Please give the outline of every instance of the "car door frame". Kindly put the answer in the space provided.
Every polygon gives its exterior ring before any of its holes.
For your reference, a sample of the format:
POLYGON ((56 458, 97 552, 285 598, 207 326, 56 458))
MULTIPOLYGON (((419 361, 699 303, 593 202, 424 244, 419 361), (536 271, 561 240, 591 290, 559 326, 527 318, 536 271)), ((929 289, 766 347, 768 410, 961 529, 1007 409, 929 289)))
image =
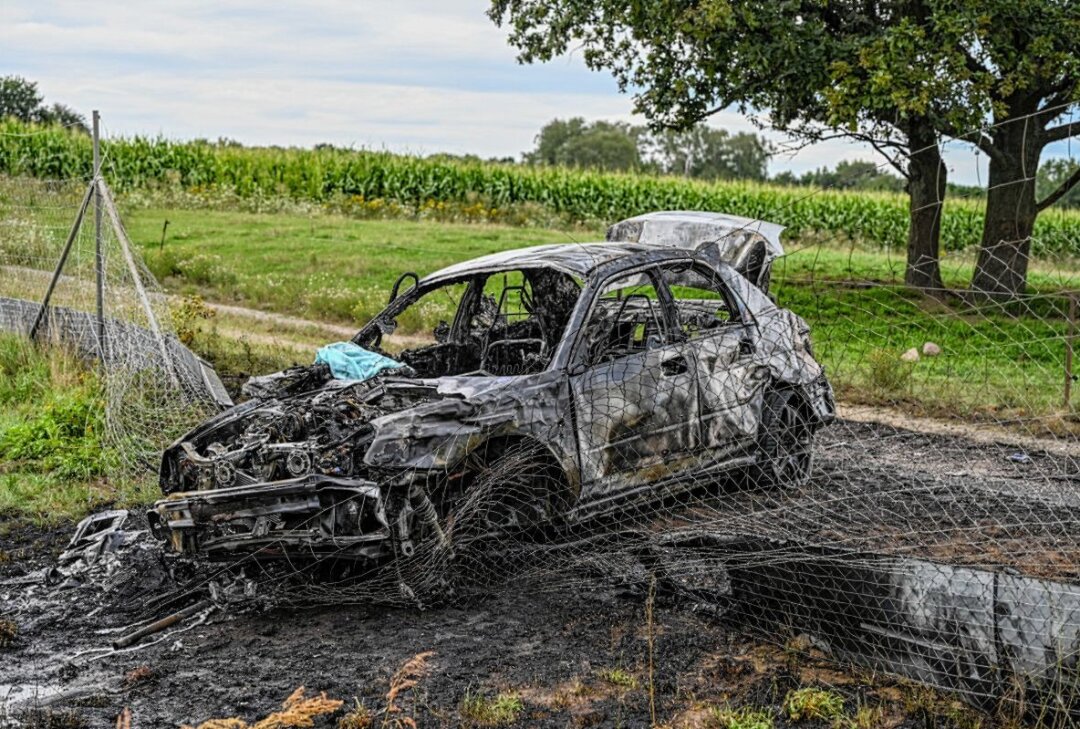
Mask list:
POLYGON ((697 405, 699 391, 693 356, 687 356, 686 342, 680 341, 679 332, 672 305, 672 299, 657 271, 658 260, 649 262, 608 273, 593 286, 573 342, 570 349, 567 370, 573 414, 574 438, 578 447, 583 501, 618 495, 644 485, 665 480, 672 475, 672 467, 676 468, 697 449, 699 427, 697 405), (665 354, 671 359, 680 358, 686 363, 684 396, 692 398, 692 405, 684 409, 685 419, 679 423, 686 447, 684 451, 650 455, 643 469, 640 460, 631 474, 628 469, 607 473, 602 473, 602 466, 589 451, 611 447, 612 440, 595 447, 585 436, 592 423, 583 421, 590 415, 584 412, 580 401, 584 379, 602 367, 612 368, 614 364, 643 355, 642 359, 656 358, 659 364, 666 363, 665 354), (595 365, 587 364, 589 341, 586 336, 588 326, 605 290, 612 282, 636 274, 644 274, 657 293, 656 302, 660 312, 659 321, 664 341, 660 347, 628 355, 612 362, 595 365), (671 350, 679 354, 670 357, 671 350))
MULTIPOLYGON (((703 468, 714 468, 728 461, 745 460, 758 435, 764 392, 768 379, 768 368, 756 358, 757 322, 747 307, 721 274, 707 260, 691 259, 684 261, 666 261, 656 264, 664 293, 670 297, 670 309, 679 335, 684 336, 677 298, 659 269, 686 264, 705 276, 732 314, 738 316, 738 320, 703 335, 686 340, 693 352, 699 390, 699 414, 702 425, 699 442, 700 461, 703 468), (717 377, 721 367, 724 373, 717 377)), ((701 290, 708 287, 693 285, 701 290)))

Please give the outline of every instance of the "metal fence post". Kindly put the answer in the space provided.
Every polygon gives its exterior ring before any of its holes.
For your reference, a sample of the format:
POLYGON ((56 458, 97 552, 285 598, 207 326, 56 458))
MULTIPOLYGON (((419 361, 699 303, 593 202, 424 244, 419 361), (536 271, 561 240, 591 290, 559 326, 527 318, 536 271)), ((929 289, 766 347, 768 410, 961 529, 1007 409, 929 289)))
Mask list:
POLYGON ((105 324, 104 313, 104 256, 102 234, 102 197, 99 186, 101 161, 100 148, 99 125, 100 116, 98 110, 93 110, 92 115, 94 198, 95 215, 94 220, 95 242, 96 309, 99 356, 102 363, 106 360, 105 324))
POLYGON ((1063 404, 1067 411, 1071 406, 1071 393, 1073 377, 1074 345, 1076 332, 1077 306, 1077 297, 1076 293, 1069 293, 1068 298, 1068 316, 1066 337, 1064 393, 1063 404))

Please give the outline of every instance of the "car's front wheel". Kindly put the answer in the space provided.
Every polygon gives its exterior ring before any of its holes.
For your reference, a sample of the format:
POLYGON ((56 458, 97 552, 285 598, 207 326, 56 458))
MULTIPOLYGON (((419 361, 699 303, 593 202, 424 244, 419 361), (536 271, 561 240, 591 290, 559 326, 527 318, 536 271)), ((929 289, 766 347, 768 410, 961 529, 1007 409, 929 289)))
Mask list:
POLYGON ((535 444, 515 444, 499 447, 497 454, 489 454, 482 466, 478 468, 473 481, 463 499, 458 502, 452 516, 453 530, 458 541, 472 541, 490 537, 531 536, 558 521, 570 505, 562 470, 543 455, 542 448, 535 444))
POLYGON ((766 393, 758 433, 755 464, 749 471, 752 486, 770 488, 796 488, 804 486, 809 480, 813 463, 814 426, 806 414, 796 393, 789 389, 777 389, 766 393))

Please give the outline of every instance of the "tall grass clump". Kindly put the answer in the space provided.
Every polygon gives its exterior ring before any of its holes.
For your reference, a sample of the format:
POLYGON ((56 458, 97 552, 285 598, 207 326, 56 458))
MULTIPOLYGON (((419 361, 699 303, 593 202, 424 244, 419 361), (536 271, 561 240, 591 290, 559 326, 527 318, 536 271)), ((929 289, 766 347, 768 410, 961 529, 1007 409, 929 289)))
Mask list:
POLYGON ((81 516, 86 510, 105 503, 129 499, 139 486, 133 483, 109 484, 106 474, 115 471, 116 455, 106 440, 104 397, 102 382, 94 371, 73 355, 61 349, 36 347, 20 336, 0 333, 0 514, 28 515, 47 521, 81 516))
POLYGON ((13 462, 21 469, 63 478, 86 479, 103 474, 108 466, 108 454, 103 442, 105 427, 102 389, 98 377, 71 355, 62 351, 45 352, 37 349, 19 336, 5 335, 0 338, 0 399, 4 420, 0 422, 0 459, 8 469, 13 462))
MULTIPOLYGON (((108 181, 121 192, 170 187, 192 192, 224 190, 242 200, 281 197, 365 211, 391 206, 408 210, 419 216, 450 203, 460 212, 475 205, 484 213, 480 218, 500 219, 497 211, 523 205, 543 207, 570 221, 612 221, 655 209, 702 209, 766 219, 785 224, 793 235, 821 231, 887 247, 904 248, 908 229, 908 200, 903 194, 829 191, 743 182, 710 182, 671 177, 517 165, 325 147, 317 149, 268 147, 250 148, 201 140, 182 142, 161 138, 111 138, 103 143, 108 181)), ((37 128, 10 121, 0 123, 0 173, 57 179, 86 178, 91 174, 91 144, 88 136, 59 128, 37 128)), ((942 241, 948 250, 966 249, 980 243, 983 215, 980 200, 954 199, 946 201, 942 221, 942 241)), ((1035 255, 1080 253, 1080 212, 1056 212, 1038 218, 1033 245, 1035 255)))

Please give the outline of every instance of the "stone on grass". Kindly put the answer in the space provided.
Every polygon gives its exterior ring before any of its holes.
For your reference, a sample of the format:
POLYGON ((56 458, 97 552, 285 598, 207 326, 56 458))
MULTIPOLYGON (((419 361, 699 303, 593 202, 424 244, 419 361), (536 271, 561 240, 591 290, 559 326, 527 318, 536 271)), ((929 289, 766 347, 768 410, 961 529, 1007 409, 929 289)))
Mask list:
POLYGON ((927 340, 922 347, 922 354, 931 357, 940 355, 942 351, 941 347, 937 344, 927 340))
POLYGON ((917 349, 913 347, 903 353, 900 357, 901 360, 905 362, 909 362, 913 363, 918 361, 920 357, 919 353, 917 349))

